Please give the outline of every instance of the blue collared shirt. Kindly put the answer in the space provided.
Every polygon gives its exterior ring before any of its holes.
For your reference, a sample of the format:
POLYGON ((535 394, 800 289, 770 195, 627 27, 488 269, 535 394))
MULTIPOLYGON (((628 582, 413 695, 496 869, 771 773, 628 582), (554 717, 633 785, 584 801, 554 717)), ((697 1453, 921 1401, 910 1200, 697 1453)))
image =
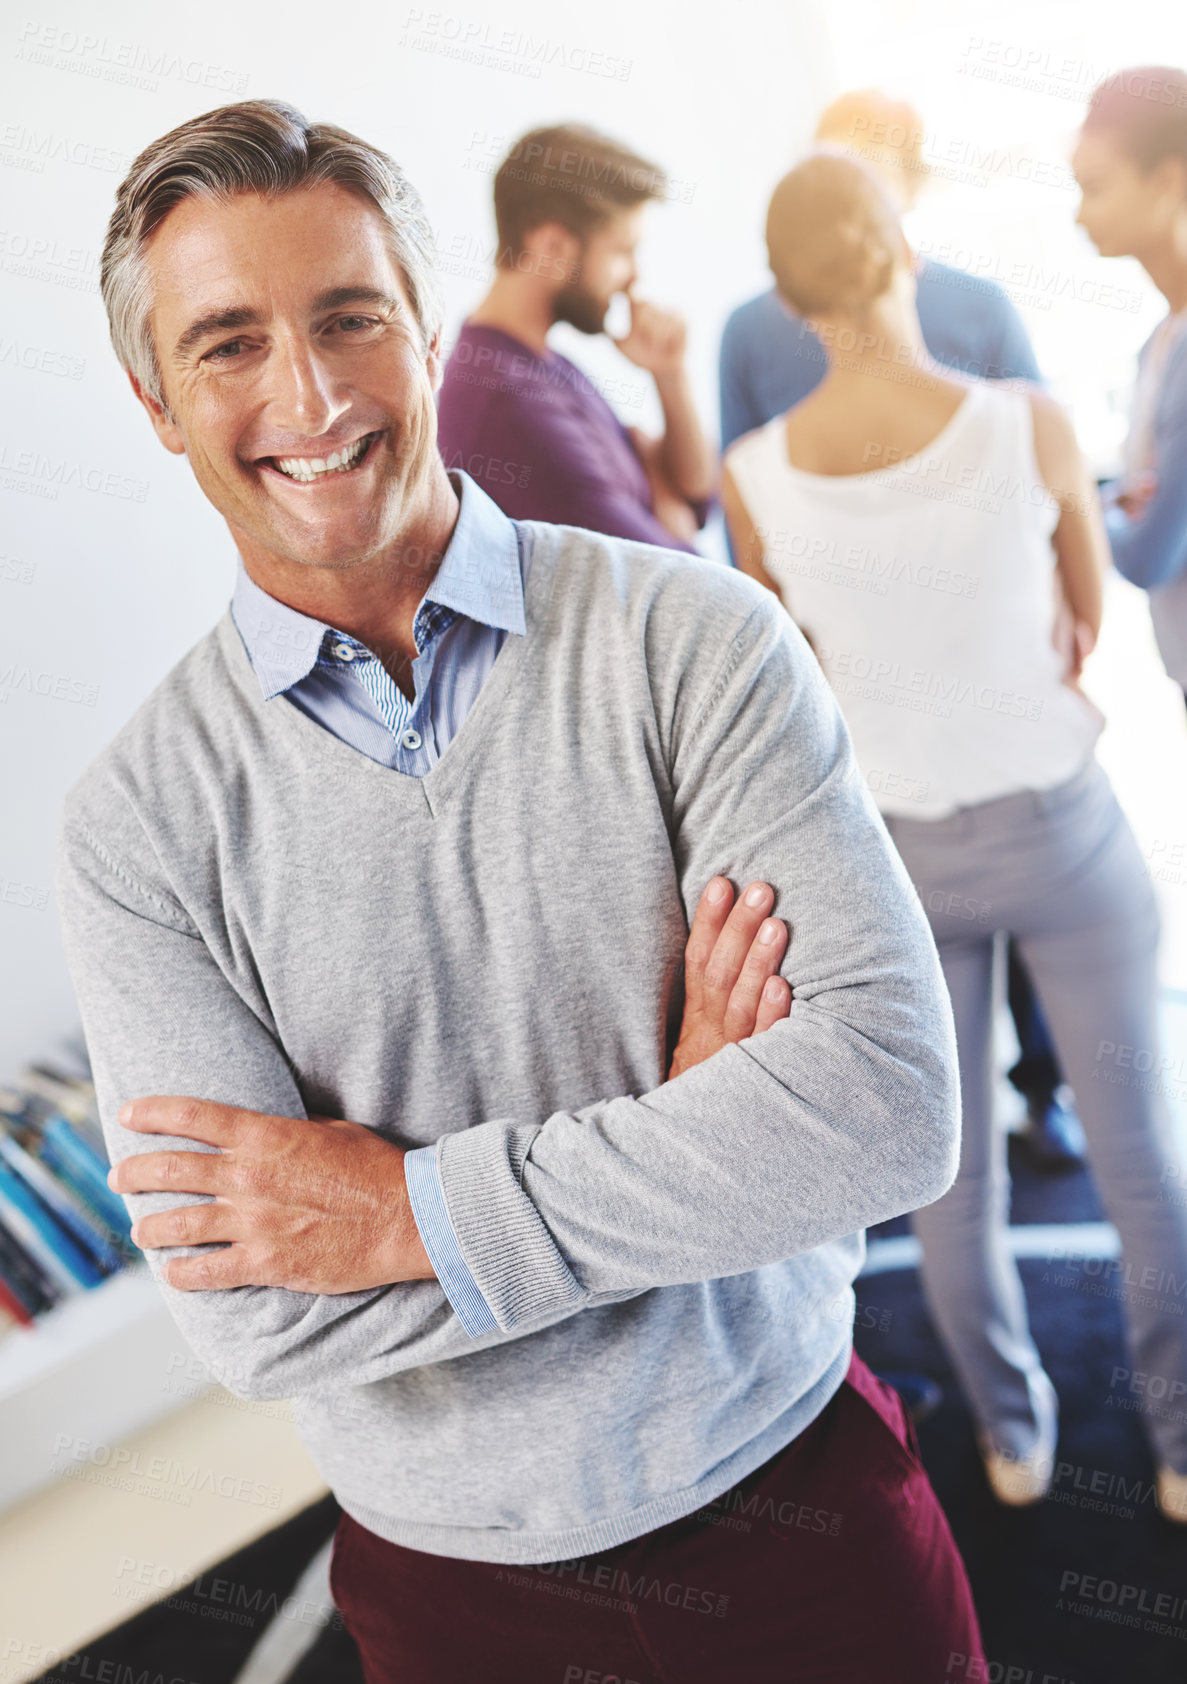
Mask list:
MULTIPOLYGON (((516 527, 469 476, 459 470, 449 476, 460 499, 460 514, 448 547, 414 617, 413 634, 418 653, 412 665, 413 699, 406 698, 372 650, 351 636, 276 599, 254 582, 239 557, 231 611, 266 701, 283 695, 327 730, 368 757, 411 777, 422 777, 447 748, 476 700, 508 633, 525 634, 524 583, 529 558, 516 527)), ((435 1145, 409 1151, 405 1159, 406 1182, 416 1224, 440 1283, 465 1330, 473 1336, 497 1329, 496 1319, 464 1261, 445 1204, 435 1145)))

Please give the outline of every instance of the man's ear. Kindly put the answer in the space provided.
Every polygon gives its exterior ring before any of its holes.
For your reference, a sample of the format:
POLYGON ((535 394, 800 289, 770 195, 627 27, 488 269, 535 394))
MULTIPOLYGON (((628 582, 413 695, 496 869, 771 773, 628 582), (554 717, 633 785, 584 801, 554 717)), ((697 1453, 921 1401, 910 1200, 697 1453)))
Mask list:
POLYGON ((433 335, 426 349, 425 358, 431 389, 435 395, 440 389, 443 381, 442 332, 440 325, 433 335))
POLYGON ((159 439, 170 452, 179 455, 185 454, 185 443, 179 430, 161 403, 147 392, 134 374, 128 369, 128 377, 135 396, 147 412, 159 439))
POLYGON ((557 221, 542 223, 527 232, 524 238, 523 251, 513 264, 516 271, 529 273, 546 281, 568 285, 578 277, 585 246, 581 238, 557 221))

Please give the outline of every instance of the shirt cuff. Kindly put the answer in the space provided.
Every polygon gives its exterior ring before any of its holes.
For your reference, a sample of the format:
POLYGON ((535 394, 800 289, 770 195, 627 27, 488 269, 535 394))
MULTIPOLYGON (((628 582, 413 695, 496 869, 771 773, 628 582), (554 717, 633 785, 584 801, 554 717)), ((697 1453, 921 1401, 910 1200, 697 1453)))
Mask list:
POLYGON ((447 1201, 448 1214, 460 1251, 501 1331, 513 1332, 543 1316, 554 1321, 558 1315, 585 1307, 592 1297, 574 1274, 523 1184, 527 1159, 542 1124, 493 1119, 442 1136, 438 1143, 438 1169, 447 1201))
POLYGON ((472 1337, 498 1330, 498 1324, 473 1275, 464 1260, 448 1214, 437 1159, 437 1147, 433 1145, 411 1150, 405 1154, 404 1164, 407 1192, 419 1233, 441 1286, 465 1331, 472 1337))

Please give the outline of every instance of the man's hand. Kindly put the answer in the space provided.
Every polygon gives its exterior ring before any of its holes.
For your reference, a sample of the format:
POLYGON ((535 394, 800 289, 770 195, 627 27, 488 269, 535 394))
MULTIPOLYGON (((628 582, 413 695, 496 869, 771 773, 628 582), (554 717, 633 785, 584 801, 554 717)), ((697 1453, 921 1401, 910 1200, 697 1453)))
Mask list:
POLYGON ((630 325, 627 334, 613 342, 630 361, 659 379, 678 373, 683 369, 687 342, 687 328, 682 318, 638 298, 629 288, 626 293, 630 307, 630 325))
MULTIPOLYGON (((716 454, 704 436, 685 365, 687 330, 682 318, 639 299, 631 288, 625 289, 631 312, 629 332, 613 343, 629 360, 653 375, 664 416, 664 434, 657 444, 657 461, 673 494, 687 503, 705 502, 713 493, 717 477, 716 454)), ((667 520, 657 503, 655 513, 667 525, 667 520)), ((649 473, 654 497, 658 494, 654 476, 649 473)), ((657 501, 662 502, 668 493, 660 488, 657 501)))
POLYGON ((404 1150, 362 1124, 329 1118, 290 1119, 187 1097, 149 1095, 122 1108, 119 1120, 128 1128, 195 1139, 219 1147, 217 1154, 172 1150, 127 1157, 111 1169, 107 1182, 118 1193, 161 1191, 216 1195, 213 1201, 142 1216, 133 1229, 133 1241, 143 1249, 230 1242, 223 1250, 170 1260, 162 1276, 170 1286, 186 1291, 251 1285, 276 1286, 309 1293, 342 1294, 406 1280, 436 1278, 415 1224, 404 1181, 404 1150))
POLYGON ((705 1060, 724 1046, 761 1032, 790 1013, 792 994, 790 983, 776 974, 789 938, 785 923, 766 916, 774 902, 772 887, 760 881, 751 883, 735 906, 732 885, 722 876, 711 879, 697 907, 686 948, 684 1016, 668 1079, 705 1060))

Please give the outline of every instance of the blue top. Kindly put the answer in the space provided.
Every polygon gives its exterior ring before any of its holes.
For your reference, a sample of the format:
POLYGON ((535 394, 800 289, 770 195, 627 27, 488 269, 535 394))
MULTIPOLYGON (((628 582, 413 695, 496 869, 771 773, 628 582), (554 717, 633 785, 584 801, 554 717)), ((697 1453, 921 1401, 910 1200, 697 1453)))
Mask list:
MULTIPOLYGON (((365 755, 411 777, 423 777, 448 746, 473 705, 509 631, 523 636, 525 560, 514 524, 463 471, 449 475, 462 505, 458 520, 437 572, 417 608, 412 631, 418 652, 412 667, 414 698, 409 701, 371 650, 352 636, 284 604, 255 584, 239 557, 230 610, 266 700, 283 695, 333 735, 365 755)), ((495 1330, 497 1322, 464 1261, 446 1210, 435 1145, 411 1150, 405 1158, 406 1181, 414 1217, 441 1286, 468 1334, 495 1330)))
MULTIPOLYGON (((1187 334, 1180 334, 1168 355, 1153 415, 1154 470, 1157 487, 1139 519, 1132 519, 1114 504, 1106 508, 1106 521, 1115 566, 1126 579, 1150 591, 1171 584, 1187 567, 1187 334)), ((1147 340, 1140 357, 1148 355, 1151 340, 1147 340)))
MULTIPOLYGON (((763 425, 805 398, 823 380, 829 361, 817 335, 782 303, 773 289, 737 308, 729 317, 723 334, 720 359, 721 444, 723 452, 741 435, 763 425)), ((1041 379, 1024 323, 1001 286, 924 257, 916 273, 917 307, 925 344, 936 360, 972 376, 989 379, 1041 379)))

